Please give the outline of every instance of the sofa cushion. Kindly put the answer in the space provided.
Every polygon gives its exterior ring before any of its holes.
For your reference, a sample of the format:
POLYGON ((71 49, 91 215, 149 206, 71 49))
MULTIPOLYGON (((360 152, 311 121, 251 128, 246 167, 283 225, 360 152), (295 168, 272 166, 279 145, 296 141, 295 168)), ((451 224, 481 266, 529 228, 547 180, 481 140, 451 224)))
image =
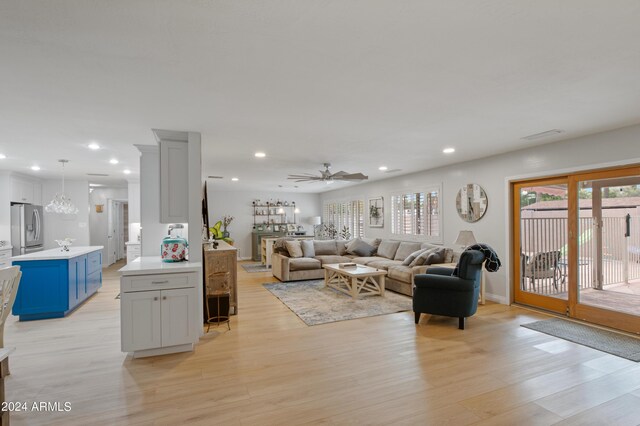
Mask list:
POLYGON ((306 270, 321 269, 321 264, 320 260, 312 258, 301 257, 299 258, 292 258, 289 262, 289 271, 301 271, 306 270))
POLYGON ((412 253, 404 259, 402 265, 406 266, 410 266, 410 265, 414 260, 417 257, 425 251, 429 249, 422 249, 422 248, 412 253))
POLYGON ((445 263, 445 255, 446 249, 442 247, 438 247, 436 248, 428 249, 414 259, 414 260, 409 266, 414 267, 412 266, 428 265, 436 263, 445 263))
POLYGON ((367 243, 362 240, 357 238, 350 242, 347 248, 347 253, 355 255, 361 257, 367 257, 372 256, 376 251, 376 247, 373 246, 367 243))
POLYGON ((337 249, 337 245, 335 240, 314 240, 314 248, 316 256, 319 255, 338 255, 337 249))
POLYGON ((286 241, 285 244, 286 247, 290 257, 293 258, 298 258, 303 257, 303 251, 301 247, 300 241, 296 240, 291 240, 293 241, 286 241))
POLYGON ((401 261, 393 260, 378 258, 378 260, 375 260, 370 262, 366 264, 366 266, 385 270, 392 266, 396 266, 401 265, 401 261))
POLYGON ((377 256, 383 257, 389 259, 394 259, 395 254, 400 244, 400 241, 383 240, 378 247, 377 256))
POLYGON ((355 257, 351 259, 351 262, 358 263, 356 264, 366 265, 370 262, 378 260, 381 260, 381 258, 376 256, 371 256, 367 257, 355 257))
POLYGON ((407 283, 412 284, 412 268, 408 266, 400 265, 396 265, 388 267, 388 277, 395 280, 407 283))
POLYGON ((349 262, 353 261, 349 258, 344 256, 334 255, 317 255, 313 258, 320 261, 322 265, 330 264, 343 263, 349 262))
POLYGON ((306 257, 311 258, 315 256, 315 252, 314 247, 313 240, 302 240, 301 243, 301 247, 303 252, 303 256, 306 257))
POLYGON ((393 259, 398 260, 404 261, 408 256, 421 248, 421 243, 417 242, 401 242, 399 245, 397 250, 393 259))

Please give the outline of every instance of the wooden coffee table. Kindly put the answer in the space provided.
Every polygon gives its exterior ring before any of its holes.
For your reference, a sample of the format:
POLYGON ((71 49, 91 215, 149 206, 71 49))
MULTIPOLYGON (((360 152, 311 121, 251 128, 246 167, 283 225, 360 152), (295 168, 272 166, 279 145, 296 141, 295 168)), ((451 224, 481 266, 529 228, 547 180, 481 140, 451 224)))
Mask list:
POLYGON ((385 277, 387 272, 380 269, 359 265, 356 267, 344 268, 340 268, 338 264, 328 264, 322 266, 325 270, 325 278, 324 280, 325 286, 330 287, 349 295, 356 299, 360 296, 368 296, 377 295, 384 296, 385 290, 385 277))

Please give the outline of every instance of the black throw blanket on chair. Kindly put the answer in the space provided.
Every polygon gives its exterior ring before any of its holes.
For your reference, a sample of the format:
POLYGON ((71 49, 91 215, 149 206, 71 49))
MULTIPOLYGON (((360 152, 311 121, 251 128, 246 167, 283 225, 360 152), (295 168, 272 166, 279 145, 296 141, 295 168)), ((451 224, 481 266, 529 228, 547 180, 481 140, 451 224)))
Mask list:
MULTIPOLYGON (((477 243, 466 248, 465 251, 470 250, 476 250, 482 252, 485 257, 485 261, 484 263, 485 269, 489 272, 494 272, 498 271, 501 266, 501 262, 497 254, 493 248, 486 244, 477 243)), ((453 273, 453 276, 457 276, 458 268, 457 265, 453 273)))

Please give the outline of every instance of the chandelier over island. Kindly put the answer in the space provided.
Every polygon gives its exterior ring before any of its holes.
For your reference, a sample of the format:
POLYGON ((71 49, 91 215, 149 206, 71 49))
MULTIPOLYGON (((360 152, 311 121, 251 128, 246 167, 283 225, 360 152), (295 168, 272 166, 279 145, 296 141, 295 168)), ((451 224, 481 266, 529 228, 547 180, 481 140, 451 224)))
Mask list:
POLYGON ((62 192, 56 194, 54 198, 45 206, 45 211, 51 213, 70 215, 74 215, 78 213, 78 208, 74 205, 69 197, 65 195, 65 177, 64 170, 65 164, 69 162, 69 160, 62 159, 58 160, 62 165, 62 192))

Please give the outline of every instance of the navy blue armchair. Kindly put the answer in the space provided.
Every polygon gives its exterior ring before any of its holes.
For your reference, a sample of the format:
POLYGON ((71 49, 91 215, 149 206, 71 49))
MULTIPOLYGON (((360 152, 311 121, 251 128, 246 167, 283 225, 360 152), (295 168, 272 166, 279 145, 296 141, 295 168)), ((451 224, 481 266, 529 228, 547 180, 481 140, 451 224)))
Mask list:
POLYGON ((422 313, 455 317, 459 318, 459 329, 464 329, 466 318, 476 314, 481 282, 481 269, 486 256, 482 252, 475 250, 466 250, 460 257, 457 276, 452 276, 453 269, 438 267, 429 268, 425 274, 419 274, 415 276, 413 294, 413 308, 415 315, 415 322, 417 325, 422 313))

